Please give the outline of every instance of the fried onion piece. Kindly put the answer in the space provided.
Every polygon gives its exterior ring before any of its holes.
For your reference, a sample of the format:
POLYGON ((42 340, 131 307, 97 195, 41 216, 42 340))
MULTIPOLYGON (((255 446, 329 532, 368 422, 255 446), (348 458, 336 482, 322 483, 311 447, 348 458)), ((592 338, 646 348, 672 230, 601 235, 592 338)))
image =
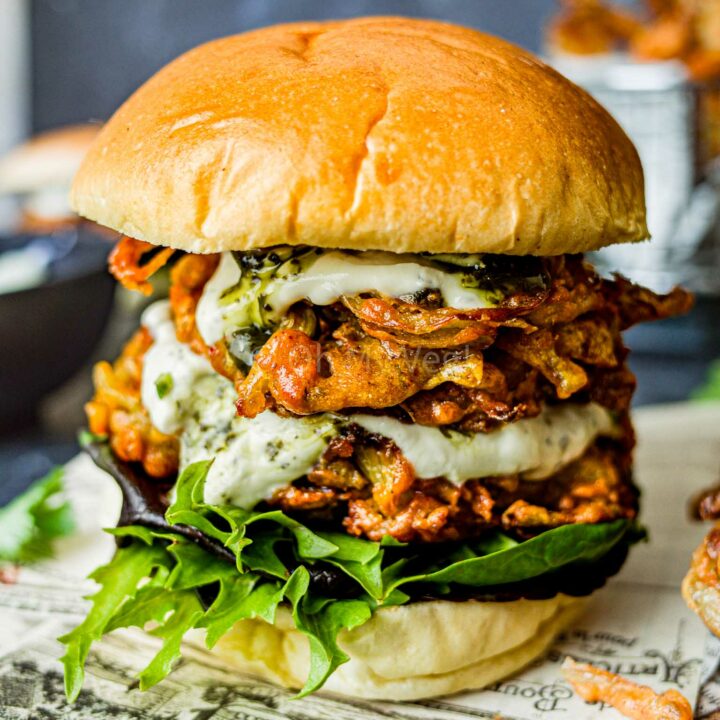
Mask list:
POLYGON ((552 332, 546 329, 541 329, 529 334, 509 330, 497 338, 496 346, 518 359, 537 369, 555 386, 558 398, 566 399, 586 386, 588 382, 588 377, 584 369, 566 357, 561 356, 556 349, 555 338, 552 332))
POLYGON ((431 390, 444 383, 450 382, 457 386, 467 388, 474 388, 482 385, 484 374, 484 364, 482 354, 477 354, 450 360, 440 366, 424 385, 422 389, 431 390))
POLYGON ((716 524, 693 554, 690 568, 682 583, 682 595, 690 609, 697 613, 708 628, 716 635, 720 637, 720 577, 718 565, 718 558, 720 554, 720 524, 716 524))
POLYGON ((528 313, 545 301, 551 290, 543 288, 531 293, 517 293, 508 297, 505 301, 496 307, 471 310, 460 310, 448 307, 430 307, 384 296, 367 298, 356 296, 344 296, 341 301, 359 320, 364 331, 378 339, 389 340, 413 347, 436 348, 447 348, 470 344, 481 348, 492 344, 498 327, 507 326, 531 329, 519 316, 528 313))
POLYGON ((415 424, 430 426, 443 426, 458 423, 468 414, 468 408, 471 402, 469 397, 460 389, 453 386, 441 387, 438 392, 422 392, 415 395, 404 402, 402 406, 415 424))
POLYGON ((660 17, 652 24, 641 31, 631 40, 631 52, 638 58, 645 60, 669 60, 682 57, 691 50, 693 39, 693 29, 690 15, 680 11, 660 17))
POLYGON ((563 9, 548 25, 547 32, 550 45, 554 48, 571 54, 588 55, 607 53, 634 36, 642 27, 638 18, 627 10, 607 5, 599 0, 562 0, 563 9))
POLYGON ((431 542, 439 540, 457 540, 461 535, 453 525, 448 526, 448 520, 452 513, 452 507, 431 496, 419 493, 414 495, 403 509, 391 517, 383 516, 374 500, 355 499, 349 503, 348 515, 343 524, 349 533, 358 536, 364 536, 375 541, 380 541, 384 536, 388 535, 402 542, 419 541, 431 542))
POLYGON ((321 462, 308 473, 308 480, 315 485, 327 488, 352 489, 362 489, 368 484, 368 480, 349 460, 337 459, 329 462, 321 462))
POLYGON ((468 313, 461 313, 450 308, 440 308, 428 309, 421 306, 390 298, 370 298, 366 299, 356 296, 342 297, 342 302, 358 319, 364 331, 369 335, 382 340, 388 340, 412 347, 437 348, 450 348, 473 343, 480 347, 491 345, 494 340, 497 324, 484 319, 482 315, 474 317, 468 313))
MULTIPOLYGON (((415 424, 430 426, 442 426, 460 423, 471 415, 482 414, 486 420, 485 426, 490 421, 507 422, 519 416, 525 408, 522 404, 510 405, 494 398, 485 390, 465 390, 456 386, 450 385, 441 388, 436 392, 421 392, 406 401, 402 405, 415 424)), ((477 432, 484 431, 478 428, 477 432)))
MULTIPOLYGON (((691 77, 696 81, 709 81, 716 80, 720 75, 720 49, 714 50, 698 50, 691 53, 685 60, 691 77)), ((703 99, 708 106, 702 115, 710 116, 710 122, 717 122, 711 119, 716 116, 716 105, 713 109, 713 104, 717 103, 717 96, 714 97, 710 96, 703 99)), ((711 157, 717 157, 714 153, 711 157)))
POLYGON ((356 450, 356 460, 360 470, 372 485, 372 496, 378 508, 384 515, 388 516, 396 514, 401 506, 403 495, 409 491, 415 480, 414 470, 409 462, 393 443, 388 441, 359 444, 356 450))
POLYGON ((186 254, 176 262, 170 273, 170 302, 175 325, 177 339, 181 342, 189 344, 194 351, 199 354, 204 354, 206 346, 197 329, 195 317, 197 306, 206 284, 217 268, 220 255, 204 255, 186 254))
POLYGON ((405 401, 401 406, 416 424, 438 426, 462 423, 459 429, 474 432, 486 432, 500 422, 508 422, 522 417, 535 415, 540 412, 540 402, 534 401, 532 396, 537 390, 537 372, 531 369, 526 378, 528 382, 511 391, 508 387, 507 378, 499 368, 489 363, 484 363, 482 382, 476 388, 464 388, 452 383, 443 384, 431 390, 421 391, 405 401), (525 395, 525 389, 530 390, 530 396, 525 395))
POLYGON ((707 520, 716 520, 720 519, 720 487, 714 487, 705 490, 695 497, 692 503, 692 509, 693 515, 696 519, 707 520))
POLYGON ((157 246, 146 242, 127 237, 123 237, 117 244, 112 251, 109 258, 109 268, 112 275, 125 287, 130 290, 136 290, 148 296, 152 293, 152 285, 147 281, 150 277, 166 264, 175 251, 171 248, 162 248, 145 263, 141 265, 141 261, 147 253, 158 250, 157 246))
POLYGON ((380 341, 357 331, 351 325, 343 324, 324 344, 313 340, 303 332, 287 329, 275 332, 258 354, 247 378, 235 384, 238 392, 237 414, 253 418, 269 406, 270 398, 289 411, 299 415, 340 410, 349 407, 384 408, 396 405, 428 385, 438 373, 444 379, 443 372, 450 372, 453 380, 479 384, 482 378, 482 357, 477 355, 473 363, 468 357, 464 366, 457 365, 459 358, 435 352, 409 351, 394 343, 380 341))
POLYGON ((631 519, 636 515, 637 501, 636 494, 624 480, 629 473, 629 462, 621 455, 594 447, 577 460, 564 468, 552 478, 552 482, 546 485, 547 481, 521 481, 508 493, 497 494, 499 504, 508 507, 502 514, 502 525, 509 530, 520 530, 522 534, 534 533, 567 524, 605 522, 623 518, 631 519))
POLYGON ((631 370, 624 363, 616 368, 591 368, 587 371, 590 379, 589 386, 589 396, 591 400, 596 402, 611 410, 622 412, 629 410, 637 381, 631 370))
POLYGON ((120 459, 129 462, 140 462, 150 476, 160 478, 168 477, 178 471, 178 442, 176 438, 162 433, 153 427, 148 414, 141 401, 140 392, 143 356, 152 343, 152 339, 147 330, 141 329, 134 335, 113 365, 103 361, 96 365, 93 372, 95 395, 85 407, 91 433, 109 436, 111 448, 120 459))
POLYGON ((562 256, 554 259, 553 276, 554 282, 550 295, 541 305, 524 317, 527 322, 536 327, 549 327, 570 322, 583 315, 601 309, 607 302, 602 292, 602 284, 593 268, 576 256, 562 256))
POLYGON ((354 445, 356 438, 351 434, 344 433, 333 438, 328 445, 320 460, 308 475, 308 480, 315 485, 327 488, 336 488, 342 490, 359 490, 364 488, 369 484, 369 480, 351 461, 355 451, 354 445))
POLYGON ((503 514, 502 519, 504 528, 522 528, 524 535, 529 531, 534 534, 541 530, 549 529, 569 524, 584 523, 592 524, 611 521, 625 515, 624 510, 616 511, 603 500, 587 502, 570 511, 554 510, 540 506, 531 504, 524 500, 517 500, 503 514))
POLYGON ((308 512, 316 516, 322 510, 327 519, 338 520, 345 509, 344 527, 351 534, 379 541, 386 534, 402 541, 440 542, 475 537, 491 529, 502 528, 517 538, 528 538, 563 524, 604 522, 622 518, 633 519, 637 513, 637 492, 630 482, 630 439, 600 441, 580 458, 550 478, 540 481, 524 480, 517 475, 469 480, 459 485, 442 478, 421 479, 415 476, 412 466, 392 441, 368 433, 357 427, 352 427, 331 442, 317 466, 303 479, 277 492, 270 502, 299 517, 308 512))
POLYGON ((617 333, 608 322, 601 318, 583 318, 559 327, 556 336, 555 346, 559 354, 590 365, 606 368, 615 368, 619 363, 616 351, 616 343, 617 333))
POLYGON ((633 283, 620 275, 616 275, 613 282, 605 282, 605 290, 609 298, 617 307, 621 325, 620 329, 624 330, 638 323, 668 318, 673 316, 685 314, 692 308, 694 300, 692 294, 677 286, 670 292, 666 294, 658 294, 649 289, 633 283))
POLYGON ((628 680, 616 674, 585 663, 579 663, 567 656, 562 666, 563 675, 577 693, 585 702, 592 703, 602 702, 611 706, 631 720, 692 720, 693 716, 692 708, 688 700, 676 690, 672 689, 658 694, 648 687, 628 680))
POLYGON ((343 523, 350 534, 366 537, 379 542, 387 534, 402 542, 420 541, 425 542, 452 541, 475 535, 494 526, 493 515, 494 502, 488 489, 481 482, 471 481, 460 487, 441 479, 415 481, 410 492, 406 492, 396 511, 391 514, 385 514, 374 497, 353 499, 348 503, 348 514, 343 523))
POLYGON ((332 508, 345 499, 343 495, 335 492, 329 487, 296 487, 291 485, 279 489, 274 493, 270 502, 274 505, 279 505, 283 511, 291 513, 299 509, 304 512, 332 508))

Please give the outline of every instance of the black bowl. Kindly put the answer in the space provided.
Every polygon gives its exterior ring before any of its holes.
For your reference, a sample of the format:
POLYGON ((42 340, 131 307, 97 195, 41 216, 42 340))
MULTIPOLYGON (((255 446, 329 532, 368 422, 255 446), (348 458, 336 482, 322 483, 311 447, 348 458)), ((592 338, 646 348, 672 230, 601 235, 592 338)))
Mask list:
POLYGON ((114 283, 106 268, 107 257, 112 245, 107 238, 92 231, 91 226, 81 225, 76 229, 60 232, 45 236, 31 235, 0 237, 0 250, 19 249, 33 241, 47 243, 57 250, 48 268, 48 277, 41 285, 0 295, 0 433, 15 430, 34 420, 40 399, 68 379, 88 360, 104 331, 112 304, 114 283))

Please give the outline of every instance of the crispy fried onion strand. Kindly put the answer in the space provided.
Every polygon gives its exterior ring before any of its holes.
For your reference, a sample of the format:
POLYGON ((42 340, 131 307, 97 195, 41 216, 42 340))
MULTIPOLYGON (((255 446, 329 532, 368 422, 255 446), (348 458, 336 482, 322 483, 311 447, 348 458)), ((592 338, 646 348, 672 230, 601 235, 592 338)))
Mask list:
POLYGON ((543 329, 527 335, 515 333, 498 339, 497 346, 514 357, 537 369, 556 386, 558 398, 566 399, 586 386, 587 382, 587 375, 583 368, 569 359, 558 354, 555 345, 555 337, 551 331, 543 329))
POLYGON ((540 413, 540 404, 536 397, 537 371, 531 369, 520 383, 513 390, 509 388, 506 374, 494 364, 484 362, 482 382, 474 388, 465 388, 450 384, 417 393, 402 403, 402 407, 414 423, 429 426, 458 425, 461 430, 471 432, 487 431, 493 424, 511 421, 526 416, 532 416, 540 413))
POLYGON ((603 702, 613 707, 630 720, 692 720, 693 716, 692 708, 688 700, 677 690, 671 689, 659 694, 648 687, 628 680, 616 674, 585 663, 578 663, 568 656, 562 666, 563 675, 582 699, 589 703, 603 702))
POLYGON ((109 258, 109 268, 112 275, 127 289, 138 291, 148 296, 152 293, 152 286, 148 281, 150 277, 166 264, 175 251, 171 248, 158 249, 156 245, 124 236, 117 244, 112 251, 109 258), (158 251, 146 262, 141 264, 143 257, 153 251, 158 251))
POLYGON ((396 299, 383 297, 363 298, 356 296, 346 296, 341 299, 343 303, 358 319, 363 330, 368 334, 381 340, 388 340, 412 347, 437 348, 449 348, 473 343, 480 347, 486 347, 493 343, 498 328, 502 325, 528 326, 511 316, 518 311, 496 309, 472 311, 460 311, 449 308, 428 309, 396 299))
POLYGON ((207 348, 197 329, 195 315, 198 303, 205 285, 216 270, 220 259, 220 255, 196 255, 186 254, 181 257, 172 268, 170 274, 171 282, 169 296, 178 341, 191 345, 191 349, 198 354, 206 354, 207 348))
POLYGON ((638 323, 657 320, 687 313, 693 307, 693 296, 682 288, 676 287, 670 292, 664 295, 658 294, 649 289, 633 283, 620 275, 616 275, 613 282, 606 281, 604 285, 611 302, 616 306, 620 321, 620 329, 624 330, 638 323))

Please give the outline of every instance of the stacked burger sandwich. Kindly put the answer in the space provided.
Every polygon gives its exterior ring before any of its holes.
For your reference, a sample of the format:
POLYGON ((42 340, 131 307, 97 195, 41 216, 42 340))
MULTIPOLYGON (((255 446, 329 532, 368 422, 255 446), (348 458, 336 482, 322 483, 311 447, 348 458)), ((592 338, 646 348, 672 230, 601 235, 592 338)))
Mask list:
POLYGON ((97 462, 119 480, 125 499, 114 560, 94 575, 100 586, 87 621, 64 638, 67 693, 77 695, 90 642, 114 628, 153 622, 164 647, 139 679, 143 688, 162 680, 178 656, 182 636, 199 630, 227 661, 308 693, 323 686, 353 696, 413 699, 480 687, 514 671, 538 656, 578 613, 584 599, 619 568, 637 531, 638 494, 632 482, 633 431, 627 415, 635 383, 620 332, 636 323, 687 311, 690 297, 680 289, 661 297, 622 278, 601 279, 580 253, 646 238, 641 163, 623 131, 590 97, 526 52, 495 38, 440 22, 371 18, 273 27, 208 43, 172 62, 135 93, 105 126, 74 181, 73 204, 80 214, 124 234, 111 257, 111 271, 123 285, 148 293, 153 272, 169 266, 170 297, 150 306, 120 359, 97 365, 85 444, 97 462))

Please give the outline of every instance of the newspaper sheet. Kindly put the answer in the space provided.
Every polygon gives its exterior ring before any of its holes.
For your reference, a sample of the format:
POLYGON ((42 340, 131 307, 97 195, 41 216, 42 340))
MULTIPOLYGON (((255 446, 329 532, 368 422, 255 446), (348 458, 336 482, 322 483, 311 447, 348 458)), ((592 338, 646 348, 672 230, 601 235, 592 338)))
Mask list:
POLYGON ((697 706, 697 718, 720 717, 720 675, 716 675, 720 646, 683 603, 678 589, 692 550, 708 529, 687 520, 687 498, 695 491, 718 481, 720 473, 720 406, 676 406, 642 410, 636 417, 639 432, 638 479, 644 494, 644 521, 650 531, 650 541, 636 548, 622 573, 591 599, 587 613, 558 641, 548 655, 519 674, 479 692, 415 703, 383 703, 348 699, 321 693, 297 701, 292 692, 222 666, 200 647, 188 646, 180 663, 167 680, 145 693, 138 692, 136 676, 156 650, 155 640, 139 631, 118 631, 97 644, 89 656, 85 689, 73 707, 65 703, 57 638, 81 621, 88 605, 82 598, 93 588, 83 577, 112 554, 113 542, 100 528, 113 524, 119 508, 119 494, 112 481, 78 458, 67 467, 68 491, 82 525, 78 535, 62 543, 56 560, 20 572, 15 583, 0 585, 0 717, 12 719, 63 718, 67 720, 94 718, 208 720, 333 719, 460 720, 467 717, 511 720, 621 718, 613 708, 582 703, 562 677, 559 666, 566 655, 596 664, 661 691, 676 687, 697 706))

